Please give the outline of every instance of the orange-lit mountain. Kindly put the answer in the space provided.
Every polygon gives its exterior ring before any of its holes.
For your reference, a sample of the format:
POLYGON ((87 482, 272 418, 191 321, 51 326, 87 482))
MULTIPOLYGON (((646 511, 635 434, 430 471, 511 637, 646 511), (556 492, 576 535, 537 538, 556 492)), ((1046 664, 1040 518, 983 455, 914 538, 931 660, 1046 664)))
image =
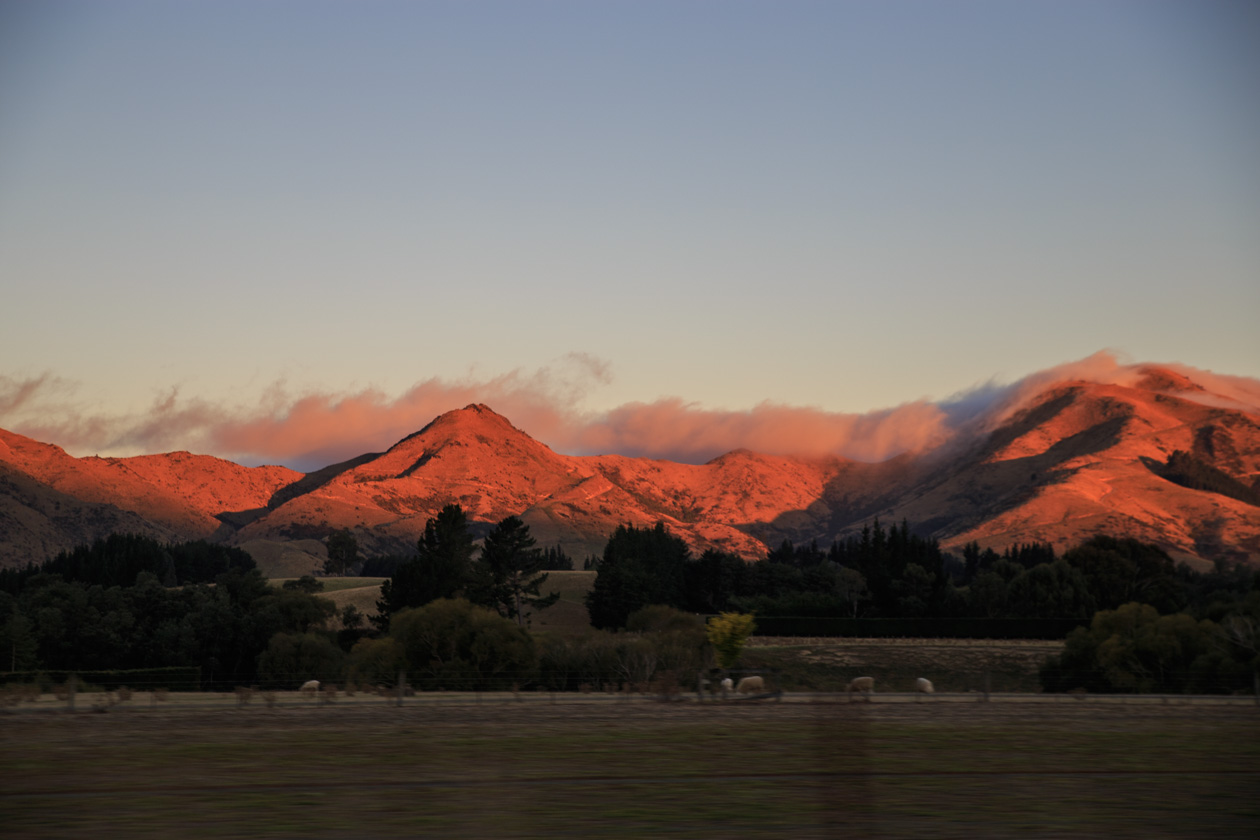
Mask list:
POLYGON ((1063 383, 1044 392, 980 442, 921 481, 882 514, 908 518, 940 536, 947 547, 973 540, 996 547, 1034 539, 1066 548, 1100 532, 1134 537, 1159 544, 1179 559, 1236 559, 1260 562, 1260 507, 1219 493, 1190 489, 1161 477, 1163 463, 1175 449, 1183 451, 1254 489, 1260 489, 1260 414, 1215 395, 1174 372, 1148 366, 1141 381, 1130 387, 1079 382, 1063 383))
POLYGON ((428 519, 451 500, 462 504, 480 535, 509 513, 523 516, 542 546, 559 544, 576 559, 598 552, 619 522, 647 526, 661 520, 698 550, 712 546, 755 557, 785 539, 824 545, 876 518, 908 522, 952 548, 972 540, 1000 549, 1014 542, 1047 541, 1062 550, 1100 531, 1159 543, 1179 558, 1200 562, 1220 557, 1260 562, 1260 507, 1213 492, 1190 489, 1161 477, 1169 454, 1179 449, 1251 487, 1260 475, 1260 415, 1169 370, 1147 367, 1141 380, 1127 386, 1067 381, 1041 391, 1001 418, 989 414, 939 450, 871 465, 837 458, 791 458, 736 450, 700 466, 620 456, 567 456, 555 453, 482 404, 448 412, 383 453, 372 453, 305 475, 277 467, 246 468, 218 459, 181 453, 130 458, 73 458, 56 447, 0 431, 0 563, 42 559, 67 546, 113 530, 139 531, 169 538, 210 537, 246 547, 264 564, 286 552, 313 566, 321 550, 318 541, 335 529, 351 527, 365 552, 410 551, 428 519))
POLYGON ((367 550, 407 550, 421 534, 425 522, 450 501, 458 501, 482 533, 507 514, 521 515, 542 545, 562 544, 571 555, 598 553, 619 522, 647 526, 663 520, 697 547, 717 546, 753 556, 766 551, 758 536, 760 525, 794 508, 809 509, 824 491, 827 480, 844 469, 842 460, 807 461, 734 452, 703 466, 613 456, 581 457, 559 455, 527 435, 484 405, 473 405, 443 415, 381 455, 361 458, 328 470, 320 481, 244 526, 235 537, 240 542, 324 536, 329 528, 352 523, 360 526, 359 541, 367 550))
POLYGON ((24 564, 28 559, 38 562, 61 551, 117 530, 179 540, 230 536, 231 530, 218 517, 223 513, 265 506, 277 490, 301 478, 303 474, 278 466, 246 468, 225 460, 182 452, 127 458, 74 458, 58 447, 0 430, 0 565, 24 564))

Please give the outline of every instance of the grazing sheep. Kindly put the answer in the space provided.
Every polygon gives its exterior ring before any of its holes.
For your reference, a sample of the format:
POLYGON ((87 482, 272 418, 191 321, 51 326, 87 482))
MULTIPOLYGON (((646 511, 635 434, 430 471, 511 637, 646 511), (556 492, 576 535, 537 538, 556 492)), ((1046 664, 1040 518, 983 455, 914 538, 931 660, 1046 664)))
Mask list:
POLYGON ((932 681, 921 677, 916 679, 915 684, 915 690, 920 694, 930 694, 934 693, 934 687, 932 681))
POLYGON ((734 684, 731 678, 728 677, 721 680, 721 687, 723 692, 726 693, 732 691, 734 688, 734 684))
POLYGON ((760 693, 765 691, 765 686, 764 679, 760 676, 749 676, 741 679, 734 690, 740 694, 747 694, 760 693))
MULTIPOLYGON (((874 678, 866 676, 854 678, 848 685, 847 692, 851 695, 856 692, 864 694, 869 702, 874 689, 874 678)), ((852 701, 852 697, 850 697, 850 702, 852 701)))
POLYGON ((319 694, 321 685, 320 680, 313 680, 306 681, 299 689, 301 693, 319 694))

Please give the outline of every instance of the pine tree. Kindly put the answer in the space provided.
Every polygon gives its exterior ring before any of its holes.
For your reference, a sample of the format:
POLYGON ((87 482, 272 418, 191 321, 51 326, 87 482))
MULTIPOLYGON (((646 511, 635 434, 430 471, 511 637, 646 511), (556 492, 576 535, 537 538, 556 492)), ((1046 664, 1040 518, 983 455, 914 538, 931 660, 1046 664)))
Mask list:
POLYGON ((345 576, 358 561, 358 546, 357 541, 348 528, 333 533, 328 539, 327 544, 328 557, 324 565, 325 574, 345 576))
POLYGON ((540 596, 540 587, 548 579, 548 574, 540 572, 543 562, 543 553, 537 548, 528 526, 519 517, 509 516, 497 524, 484 541, 480 561, 475 567, 470 588, 470 600, 496 610, 505 617, 515 619, 519 626, 524 626, 524 609, 527 605, 535 611, 552 606, 560 597, 555 591, 546 596, 540 596))
POLYGON ((383 624, 387 625, 389 616, 404 608, 421 606, 439 598, 449 598, 461 593, 467 585, 474 548, 473 539, 468 529, 467 518, 459 504, 448 504, 436 517, 428 520, 418 544, 418 554, 400 564, 392 577, 381 585, 382 598, 376 604, 383 624))
POLYGON ((586 601, 592 624, 599 629, 624 627, 630 613, 650 604, 662 604, 683 608, 686 604, 685 570, 691 555, 685 542, 668 531, 661 522, 654 527, 641 529, 626 525, 618 526, 606 545, 603 556, 597 567, 598 574, 586 601))

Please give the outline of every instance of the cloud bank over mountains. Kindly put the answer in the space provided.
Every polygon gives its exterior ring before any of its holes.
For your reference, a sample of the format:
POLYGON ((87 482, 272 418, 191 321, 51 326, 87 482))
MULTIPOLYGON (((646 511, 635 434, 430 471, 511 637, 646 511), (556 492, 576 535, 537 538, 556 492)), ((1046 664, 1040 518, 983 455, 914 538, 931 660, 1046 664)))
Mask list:
MULTIPOLYGON (((185 449, 249 464, 276 463, 307 471, 392 445, 444 412, 472 403, 486 403, 534 438, 565 454, 620 454, 698 464, 736 448, 781 455, 836 455, 860 461, 879 461, 907 452, 923 452, 985 433, 1018 410, 1029 399, 1058 382, 1077 380, 1132 386, 1151 374, 1152 365, 1125 363, 1111 350, 1032 374, 1010 384, 990 382, 938 401, 924 399, 865 413, 845 413, 765 402, 746 410, 709 409, 676 397, 628 403, 597 413, 579 408, 587 392, 612 380, 607 364, 584 354, 570 354, 555 365, 530 372, 518 370, 490 378, 426 379, 394 397, 378 389, 292 393, 282 381, 274 383, 254 406, 227 406, 170 390, 141 413, 113 416, 76 400, 77 386, 49 373, 25 379, 0 375, 0 427, 61 446, 73 454, 131 455, 185 449)), ((1212 373, 1179 364, 1160 364, 1157 369, 1173 374, 1161 389, 1204 404, 1260 411, 1260 380, 1212 373)))

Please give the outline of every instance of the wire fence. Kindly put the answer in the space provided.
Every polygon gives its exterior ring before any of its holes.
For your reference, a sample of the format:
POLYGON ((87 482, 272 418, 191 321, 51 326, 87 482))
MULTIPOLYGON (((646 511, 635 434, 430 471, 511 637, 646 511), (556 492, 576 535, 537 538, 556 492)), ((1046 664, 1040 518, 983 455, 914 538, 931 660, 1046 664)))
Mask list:
POLYGON ((299 679, 301 675, 292 675, 294 688, 276 689, 244 684, 230 690, 206 691, 193 684, 172 685, 149 672, 136 673, 125 683, 126 672, 111 672, 116 678, 112 686, 93 684, 71 673, 62 683, 13 682, 0 686, 0 712, 43 711, 102 711, 135 709, 295 709, 336 706, 407 706, 445 704, 543 704, 694 703, 719 705, 769 702, 790 703, 959 704, 966 703, 1151 705, 1260 705, 1260 675, 1256 678, 1252 693, 1091 693, 1081 690, 1057 693, 994 690, 988 673, 976 673, 968 690, 898 691, 846 689, 785 691, 777 686, 774 674, 763 674, 759 684, 739 692, 739 678, 749 672, 733 672, 728 682, 711 672, 671 674, 645 681, 600 680, 595 674, 577 690, 554 690, 525 678, 503 690, 504 674, 483 683, 450 688, 439 678, 400 673, 392 685, 363 685, 299 679))

